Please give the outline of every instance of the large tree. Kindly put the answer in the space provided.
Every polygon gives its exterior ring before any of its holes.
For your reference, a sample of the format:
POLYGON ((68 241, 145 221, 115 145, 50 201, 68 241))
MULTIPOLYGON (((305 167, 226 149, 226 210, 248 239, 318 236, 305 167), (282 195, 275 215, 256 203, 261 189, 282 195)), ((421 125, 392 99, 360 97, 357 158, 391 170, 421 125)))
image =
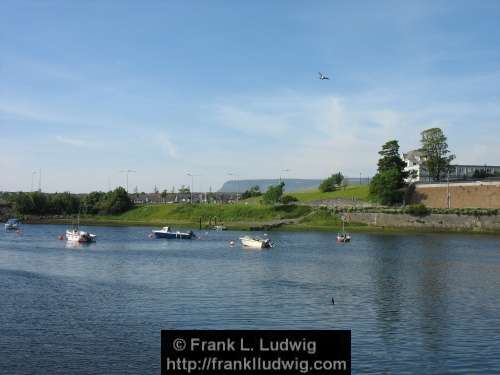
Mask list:
POLYGON ((432 179, 439 181, 451 170, 450 163, 455 157, 448 149, 447 139, 443 132, 440 128, 432 128, 423 131, 421 134, 421 146, 420 150, 422 154, 423 164, 432 179))
POLYGON ((333 174, 328 178, 322 181, 320 185, 319 186, 319 190, 322 192, 329 192, 333 191, 342 184, 344 177, 341 172, 337 172, 339 173, 333 174))
POLYGON ((283 194, 285 184, 286 183, 282 182, 280 184, 272 186, 269 186, 267 190, 263 196, 263 202, 266 204, 275 204, 279 202, 283 194))
POLYGON ((404 169, 406 165, 400 156, 399 151, 399 145, 397 140, 392 140, 385 143, 379 153, 381 157, 378 162, 378 167, 377 172, 370 183, 369 191, 371 198, 383 204, 394 204, 402 202, 404 193, 403 189, 406 185, 405 180, 409 174, 404 169))

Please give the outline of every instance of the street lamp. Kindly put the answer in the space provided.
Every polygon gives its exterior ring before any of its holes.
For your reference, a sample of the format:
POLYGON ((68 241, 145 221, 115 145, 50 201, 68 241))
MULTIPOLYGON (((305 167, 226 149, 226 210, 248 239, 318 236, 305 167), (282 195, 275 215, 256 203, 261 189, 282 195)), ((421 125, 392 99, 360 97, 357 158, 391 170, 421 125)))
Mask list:
POLYGON ((126 175, 126 191, 128 194, 128 181, 129 173, 137 173, 135 172, 137 171, 133 170, 127 169, 129 170, 122 170, 119 172, 127 174, 126 175))
POLYGON ((190 194, 191 198, 190 199, 192 204, 193 202, 193 197, 194 181, 194 177, 200 175, 189 173, 191 172, 188 172, 185 174, 191 177, 191 185, 190 194))
POLYGON ((240 192, 239 183, 239 175, 234 173, 230 173, 232 172, 228 173, 229 176, 234 176, 236 177, 237 187, 236 198, 236 202, 240 201, 239 200, 239 190, 240 192))

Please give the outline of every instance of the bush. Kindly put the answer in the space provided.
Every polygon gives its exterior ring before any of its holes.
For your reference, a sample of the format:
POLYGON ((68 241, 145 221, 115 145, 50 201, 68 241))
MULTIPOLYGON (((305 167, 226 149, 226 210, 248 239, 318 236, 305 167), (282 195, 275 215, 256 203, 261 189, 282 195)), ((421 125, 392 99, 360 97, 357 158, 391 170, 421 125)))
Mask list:
POLYGON ((283 190, 286 183, 282 182, 278 185, 273 186, 269 186, 266 192, 263 196, 263 203, 268 204, 275 204, 279 202, 283 194, 283 190))
POLYGON ((296 197, 289 195, 285 195, 281 197, 280 202, 284 204, 289 204, 295 202, 299 201, 298 200, 296 197))
POLYGON ((431 210, 427 208, 424 204, 415 204, 407 207, 405 211, 409 214, 413 216, 416 216, 421 217, 429 215, 431 212, 431 210))
POLYGON ((341 184, 344 179, 343 174, 339 172, 337 173, 332 175, 328 178, 322 181, 320 185, 319 186, 319 190, 322 192, 330 192, 335 191, 336 187, 341 185, 341 184))

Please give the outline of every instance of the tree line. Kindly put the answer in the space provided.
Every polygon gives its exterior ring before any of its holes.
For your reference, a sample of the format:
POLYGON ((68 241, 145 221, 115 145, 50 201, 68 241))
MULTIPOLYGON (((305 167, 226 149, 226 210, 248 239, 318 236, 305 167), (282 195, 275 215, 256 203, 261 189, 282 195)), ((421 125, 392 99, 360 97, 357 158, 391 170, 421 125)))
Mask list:
MULTIPOLYGON (((390 140, 383 145, 379 153, 380 157, 378 164, 377 172, 370 182, 369 190, 370 196, 373 200, 385 205, 393 205, 403 203, 406 190, 408 186, 407 178, 412 177, 411 172, 405 170, 406 165, 405 161, 401 158, 399 150, 399 144, 397 140, 390 140)), ((417 151, 420 151, 423 165, 432 180, 439 181, 443 179, 452 169, 451 162, 455 157, 448 149, 447 139, 443 132, 440 128, 433 128, 422 131, 421 135, 421 148, 417 151)))
POLYGON ((41 192, 33 192, 27 193, 23 192, 13 193, 9 195, 9 201, 13 204, 16 211, 20 214, 51 215, 71 215, 80 213, 85 214, 116 214, 124 212, 130 209, 133 204, 129 196, 123 187, 118 187, 117 189, 107 192, 92 192, 84 196, 81 196, 67 192, 50 194, 41 192))

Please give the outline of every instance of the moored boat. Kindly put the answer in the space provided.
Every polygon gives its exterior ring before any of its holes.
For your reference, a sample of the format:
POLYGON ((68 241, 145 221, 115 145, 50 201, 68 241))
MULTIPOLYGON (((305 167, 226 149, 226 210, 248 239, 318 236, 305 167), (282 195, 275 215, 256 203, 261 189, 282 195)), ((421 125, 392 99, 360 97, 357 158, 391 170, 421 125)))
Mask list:
POLYGON ((337 242, 350 242, 351 238, 351 236, 347 233, 343 232, 345 233, 338 233, 337 236, 337 242))
POLYGON ((19 226, 20 224, 18 220, 14 218, 11 218, 7 220, 8 221, 4 224, 6 230, 15 230, 19 229, 19 226))
POLYGON ((157 238, 178 239, 191 239, 194 237, 196 237, 193 231, 186 232, 174 231, 168 226, 164 226, 161 230, 154 230, 152 231, 153 235, 157 238))
POLYGON ((96 240, 96 235, 88 232, 79 230, 78 228, 75 228, 71 230, 66 230, 66 239, 69 241, 73 242, 86 243, 95 242, 96 240))
POLYGON ((256 248, 268 248, 272 247, 272 243, 271 243, 270 239, 264 239, 257 237, 244 236, 239 238, 243 246, 247 247, 256 248))
POLYGON ((350 242, 351 238, 350 234, 346 233, 345 230, 345 221, 348 220, 344 216, 341 218, 342 222, 342 232, 338 233, 337 236, 337 242, 341 242, 343 243, 350 242))

